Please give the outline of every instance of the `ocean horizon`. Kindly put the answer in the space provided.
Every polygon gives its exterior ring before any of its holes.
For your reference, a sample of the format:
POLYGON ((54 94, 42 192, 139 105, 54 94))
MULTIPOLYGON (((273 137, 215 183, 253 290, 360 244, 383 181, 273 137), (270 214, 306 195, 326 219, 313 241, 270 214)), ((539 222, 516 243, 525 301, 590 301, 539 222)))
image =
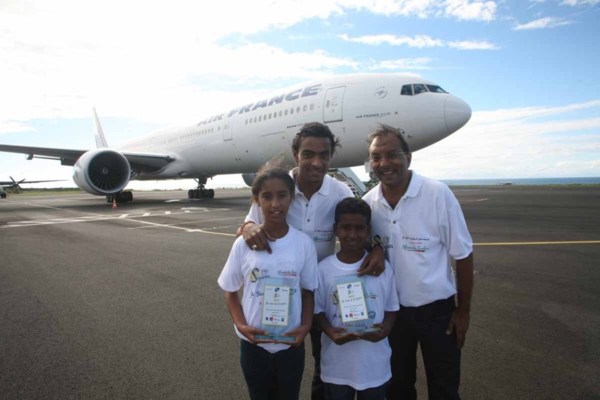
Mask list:
POLYGON ((482 179, 439 179, 443 182, 450 186, 468 186, 491 185, 574 185, 589 185, 600 184, 600 177, 570 177, 566 178, 504 178, 482 179))

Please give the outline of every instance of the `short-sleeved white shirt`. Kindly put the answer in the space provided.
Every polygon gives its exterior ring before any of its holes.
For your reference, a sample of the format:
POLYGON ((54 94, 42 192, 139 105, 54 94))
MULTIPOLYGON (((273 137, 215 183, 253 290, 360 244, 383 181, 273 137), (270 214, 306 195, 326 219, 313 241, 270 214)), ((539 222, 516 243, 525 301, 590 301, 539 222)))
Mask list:
MULTIPOLYGON (((251 326, 259 328, 261 321, 265 278, 285 278, 291 287, 289 325, 291 331, 301 324, 301 310, 302 306, 301 289, 313 291, 318 287, 318 277, 316 271, 317 261, 315 248, 314 244, 307 235, 295 229, 290 226, 288 233, 282 238, 270 243, 272 254, 262 251, 253 251, 248 248, 242 237, 238 237, 234 243, 225 265, 218 279, 219 286, 225 291, 236 292, 244 287, 241 302, 246 322, 251 326)), ((272 353, 289 348, 289 345, 281 344, 267 343, 258 345, 272 353)), ((236 329, 237 335, 242 339, 247 340, 240 332, 236 329)))
POLYGON ((464 259, 472 252, 473 244, 459 203, 449 188, 441 182, 424 177, 414 172, 406 192, 393 210, 383 196, 381 183, 362 198, 372 207, 372 235, 379 234, 386 245, 386 257, 394 268, 399 299, 402 306, 421 306, 456 294, 456 285, 450 259, 464 259))
MULTIPOLYGON (((335 250, 335 237, 333 229, 335 208, 339 201, 345 198, 354 196, 349 187, 345 184, 325 174, 323 183, 318 191, 308 200, 296 185, 295 195, 290 205, 287 216, 287 221, 289 225, 305 233, 314 241, 317 251, 318 260, 321 260, 328 256, 333 254, 335 250)), ((259 224, 264 223, 264 217, 257 203, 253 202, 245 221, 253 221, 259 224)))
MULTIPOLYGON (((391 370, 390 365, 391 349, 387 338, 375 343, 364 340, 358 340, 339 345, 335 344, 324 332, 321 337, 322 348, 321 353, 321 378, 324 382, 342 385, 348 385, 357 390, 361 390, 381 386, 391 378, 391 370)), ((324 313, 331 325, 335 327, 342 326, 338 308, 336 292, 336 279, 349 275, 355 275, 367 253, 360 262, 352 264, 344 264, 334 254, 318 264, 319 284, 315 297, 315 314, 324 313)), ((383 273, 378 277, 367 275, 362 278, 369 311, 374 313, 374 323, 382 323, 386 312, 391 312, 399 310, 399 305, 394 282, 392 269, 386 262, 386 267, 383 273)))

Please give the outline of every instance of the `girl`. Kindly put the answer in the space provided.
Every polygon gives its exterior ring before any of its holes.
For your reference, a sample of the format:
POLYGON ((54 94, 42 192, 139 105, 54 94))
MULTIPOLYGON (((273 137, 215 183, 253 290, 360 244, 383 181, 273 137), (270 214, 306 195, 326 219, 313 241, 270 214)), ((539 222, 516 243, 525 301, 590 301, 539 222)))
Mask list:
POLYGON ((298 399, 304 364, 304 338, 310 330, 314 305, 313 291, 317 288, 318 280, 316 271, 317 257, 313 242, 307 235, 287 225, 286 217, 295 189, 294 181, 284 169, 270 168, 259 173, 252 186, 252 197, 262 210, 265 220, 263 227, 275 241, 270 242, 272 253, 250 250, 240 236, 234 243, 228 259, 218 280, 219 285, 225 292, 225 299, 237 334, 241 339, 241 365, 251 399, 298 399), (244 286, 242 299, 237 293, 244 286))

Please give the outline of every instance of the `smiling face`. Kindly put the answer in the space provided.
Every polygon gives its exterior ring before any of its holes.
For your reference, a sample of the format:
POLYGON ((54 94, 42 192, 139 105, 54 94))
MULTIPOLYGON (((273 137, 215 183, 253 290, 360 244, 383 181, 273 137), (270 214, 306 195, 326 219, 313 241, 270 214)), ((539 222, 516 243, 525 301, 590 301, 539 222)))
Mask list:
POLYGON ((306 137, 301 140, 297 153, 295 150, 293 155, 298 167, 298 173, 297 178, 299 183, 302 183, 321 186, 325 175, 328 171, 331 159, 331 143, 328 138, 314 137, 306 137))
POLYGON ((267 178, 262 184, 255 199, 258 203, 264 215, 265 225, 273 226, 287 223, 286 222, 286 217, 292 197, 289 186, 280 178, 267 178))
POLYGON ((393 187, 407 185, 410 178, 409 168, 411 160, 411 153, 405 153, 398 138, 391 134, 376 136, 369 147, 370 166, 373 172, 384 186, 393 187))
POLYGON ((335 233, 339 240, 341 246, 342 252, 357 252, 362 253, 370 234, 370 228, 364 215, 357 213, 344 213, 339 216, 339 220, 335 225, 335 233))

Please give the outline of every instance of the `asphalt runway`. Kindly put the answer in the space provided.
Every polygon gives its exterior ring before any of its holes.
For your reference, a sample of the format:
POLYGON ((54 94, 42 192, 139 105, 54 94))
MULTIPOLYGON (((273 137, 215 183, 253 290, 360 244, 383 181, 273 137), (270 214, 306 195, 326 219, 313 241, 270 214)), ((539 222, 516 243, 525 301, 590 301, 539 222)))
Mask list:
MULTIPOLYGON (((220 190, 213 200, 187 200, 185 192, 136 192, 134 202, 114 209, 101 198, 83 194, 34 196, 12 195, 0 202, 0 399, 221 399, 248 398, 239 364, 239 346, 217 280, 234 238, 233 233, 243 219, 249 204, 249 190, 220 190)), ((461 393, 464 399, 600 399, 600 186, 580 187, 489 186, 452 188, 463 207, 475 244, 475 285, 470 328, 463 354, 461 393)), ((312 371, 309 343, 301 398, 308 399, 312 371)), ((419 369, 419 398, 427 398, 423 369, 419 369)))

